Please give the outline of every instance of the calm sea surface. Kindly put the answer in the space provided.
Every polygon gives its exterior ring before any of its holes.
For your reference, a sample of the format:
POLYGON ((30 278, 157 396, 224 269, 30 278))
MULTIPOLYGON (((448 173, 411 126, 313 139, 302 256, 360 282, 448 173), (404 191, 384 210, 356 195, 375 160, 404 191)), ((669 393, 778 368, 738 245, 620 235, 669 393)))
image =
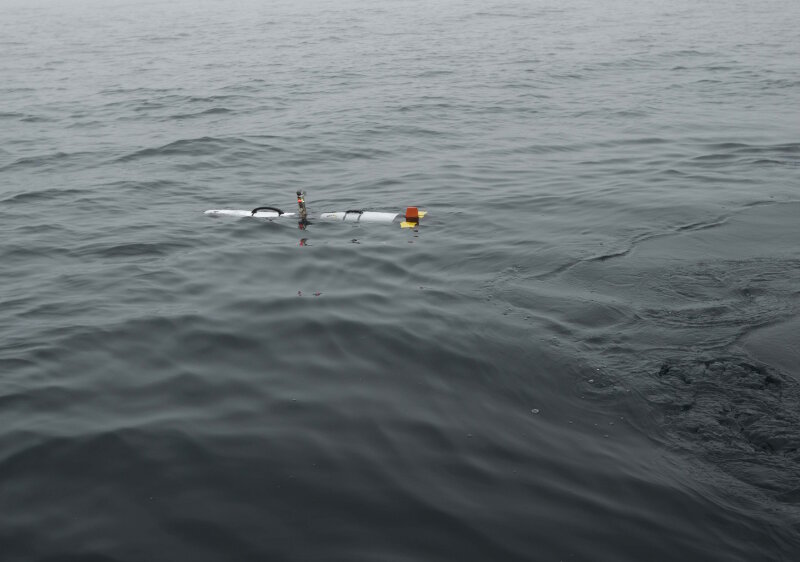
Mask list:
POLYGON ((800 560, 800 2, 788 1, 263 1, 0 0, 0 558, 4 561, 743 561, 800 560), (203 210, 271 205, 294 211, 296 190, 305 190, 311 212, 360 209, 396 211, 415 204, 430 212, 417 230, 379 224, 313 223, 301 231, 293 220, 210 219, 203 210))

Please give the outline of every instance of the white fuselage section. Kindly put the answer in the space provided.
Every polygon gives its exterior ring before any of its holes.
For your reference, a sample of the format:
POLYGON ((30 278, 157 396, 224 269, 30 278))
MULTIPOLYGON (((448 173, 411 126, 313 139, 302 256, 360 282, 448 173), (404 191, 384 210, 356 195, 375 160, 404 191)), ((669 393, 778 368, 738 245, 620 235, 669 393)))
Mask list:
MULTIPOLYGON (((313 215, 309 214, 308 219, 313 220, 338 221, 345 222, 379 222, 390 223, 401 217, 400 213, 377 212, 371 211, 356 212, 352 211, 347 212, 342 211, 340 212, 326 212, 313 215)), ((263 210, 254 212, 245 210, 220 209, 218 210, 207 210, 204 214, 208 216, 217 217, 226 217, 272 219, 290 219, 299 220, 299 214, 292 212, 288 212, 281 214, 275 211, 263 210)))

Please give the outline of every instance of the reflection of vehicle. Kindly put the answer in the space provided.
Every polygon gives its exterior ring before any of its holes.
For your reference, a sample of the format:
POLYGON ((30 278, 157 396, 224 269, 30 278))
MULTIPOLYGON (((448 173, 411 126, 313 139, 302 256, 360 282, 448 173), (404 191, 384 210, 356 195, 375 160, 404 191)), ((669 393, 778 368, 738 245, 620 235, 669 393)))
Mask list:
POLYGON ((399 221, 401 228, 409 228, 417 226, 426 213, 415 207, 409 207, 402 213, 381 212, 361 210, 351 210, 336 212, 325 212, 311 215, 307 213, 304 195, 298 191, 298 213, 286 212, 274 207, 258 207, 250 211, 245 210, 223 209, 205 211, 206 215, 216 217, 245 217, 265 219, 296 219, 302 225, 309 224, 311 219, 322 221, 361 222, 394 223, 399 221))

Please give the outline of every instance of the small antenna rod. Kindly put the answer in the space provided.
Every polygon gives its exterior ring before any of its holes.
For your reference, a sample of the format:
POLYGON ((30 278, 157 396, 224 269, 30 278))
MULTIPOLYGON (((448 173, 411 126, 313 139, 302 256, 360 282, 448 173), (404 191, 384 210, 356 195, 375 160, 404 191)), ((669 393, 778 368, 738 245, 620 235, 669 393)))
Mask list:
POLYGON ((298 213, 301 221, 306 221, 307 217, 307 211, 304 197, 306 192, 297 191, 298 213))

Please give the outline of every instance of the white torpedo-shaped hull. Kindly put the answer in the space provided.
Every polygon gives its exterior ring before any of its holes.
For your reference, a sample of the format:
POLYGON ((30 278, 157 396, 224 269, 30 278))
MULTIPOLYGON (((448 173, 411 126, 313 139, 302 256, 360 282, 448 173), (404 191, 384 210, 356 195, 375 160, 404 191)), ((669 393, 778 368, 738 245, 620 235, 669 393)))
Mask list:
MULTIPOLYGON (((408 207, 405 214, 400 213, 354 210, 320 213, 307 215, 307 221, 345 222, 388 223, 399 222, 403 228, 416 226, 421 218, 427 213, 419 210, 415 207, 408 207)), ((279 209, 271 207, 258 207, 252 210, 226 209, 218 209, 206 210, 203 214, 213 217, 251 218, 266 219, 286 219, 301 220, 299 213, 289 212, 284 212, 279 209)))

